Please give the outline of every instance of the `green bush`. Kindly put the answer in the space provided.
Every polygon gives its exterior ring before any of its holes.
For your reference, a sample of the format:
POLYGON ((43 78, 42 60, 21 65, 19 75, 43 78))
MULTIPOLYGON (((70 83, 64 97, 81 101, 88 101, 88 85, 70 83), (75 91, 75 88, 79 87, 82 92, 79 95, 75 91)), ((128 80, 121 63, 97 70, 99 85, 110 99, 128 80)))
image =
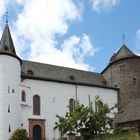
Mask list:
POLYGON ((19 129, 16 129, 9 140, 29 140, 27 131, 25 130, 27 129, 23 129, 17 128, 19 129))

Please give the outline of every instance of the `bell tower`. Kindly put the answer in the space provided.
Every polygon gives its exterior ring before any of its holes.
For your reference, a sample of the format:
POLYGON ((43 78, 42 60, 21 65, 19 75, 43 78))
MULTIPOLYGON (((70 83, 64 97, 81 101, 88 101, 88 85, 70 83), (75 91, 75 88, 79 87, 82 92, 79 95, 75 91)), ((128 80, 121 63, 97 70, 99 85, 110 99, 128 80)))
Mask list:
POLYGON ((8 140, 11 135, 15 129, 21 127, 20 121, 21 123, 20 110, 20 94, 19 96, 20 91, 19 89, 21 70, 21 63, 22 63, 21 59, 17 56, 14 45, 11 35, 8 23, 7 21, 1 38, 0 45, 0 139, 4 140, 8 140))

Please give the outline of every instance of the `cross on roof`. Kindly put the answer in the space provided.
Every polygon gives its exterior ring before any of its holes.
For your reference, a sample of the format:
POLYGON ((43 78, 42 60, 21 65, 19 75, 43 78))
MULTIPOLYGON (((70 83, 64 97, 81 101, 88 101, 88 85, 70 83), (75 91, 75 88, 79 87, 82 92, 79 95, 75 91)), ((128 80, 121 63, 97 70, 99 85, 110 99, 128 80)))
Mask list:
POLYGON ((123 46, 125 43, 125 34, 123 34, 123 46))
POLYGON ((8 23, 8 19, 9 15, 8 17, 8 11, 6 11, 5 15, 5 19, 6 23, 8 23))

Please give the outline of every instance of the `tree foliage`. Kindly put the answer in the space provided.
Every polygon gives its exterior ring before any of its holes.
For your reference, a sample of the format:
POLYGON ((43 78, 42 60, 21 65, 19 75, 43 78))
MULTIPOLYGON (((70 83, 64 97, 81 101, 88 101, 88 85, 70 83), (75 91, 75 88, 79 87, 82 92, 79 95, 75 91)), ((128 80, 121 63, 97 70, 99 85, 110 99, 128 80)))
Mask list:
POLYGON ((61 132, 61 134, 75 133, 79 132, 84 136, 87 138, 90 138, 94 136, 95 135, 105 134, 112 130, 114 126, 113 116, 112 118, 111 116, 112 112, 116 106, 109 108, 108 104, 103 103, 103 101, 98 97, 100 96, 96 96, 94 102, 94 108, 91 102, 90 105, 91 106, 84 106, 83 104, 79 104, 78 102, 76 109, 71 113, 66 113, 65 117, 57 115, 58 121, 57 123, 56 121, 56 126, 58 127, 61 132))
POLYGON ((19 129, 16 129, 9 140, 29 140, 27 131, 25 130, 27 129, 23 129, 17 128, 19 129))

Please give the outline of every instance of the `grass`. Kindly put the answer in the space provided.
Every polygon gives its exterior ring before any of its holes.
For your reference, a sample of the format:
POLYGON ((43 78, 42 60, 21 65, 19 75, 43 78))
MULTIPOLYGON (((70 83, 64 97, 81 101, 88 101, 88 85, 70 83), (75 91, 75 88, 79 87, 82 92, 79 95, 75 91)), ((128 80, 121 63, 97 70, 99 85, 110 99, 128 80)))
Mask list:
POLYGON ((103 137, 104 138, 96 139, 99 140, 140 140, 140 138, 137 134, 137 133, 132 132, 134 133, 130 132, 126 132, 126 133, 112 134, 114 135, 109 134, 103 137))

